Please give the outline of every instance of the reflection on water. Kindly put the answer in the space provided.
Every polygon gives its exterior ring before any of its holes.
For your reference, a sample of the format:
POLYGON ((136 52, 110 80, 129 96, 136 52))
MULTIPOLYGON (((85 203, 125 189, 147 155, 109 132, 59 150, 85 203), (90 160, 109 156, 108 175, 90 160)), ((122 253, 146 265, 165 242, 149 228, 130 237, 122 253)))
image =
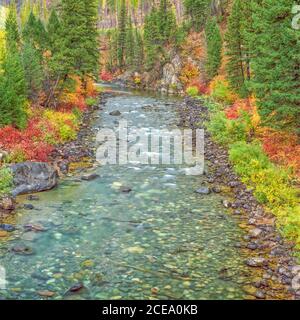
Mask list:
MULTIPOLYGON (((10 240, 0 242, 0 264, 6 268, 7 280, 7 290, 1 290, 0 294, 7 298, 28 299, 39 299, 43 295, 52 295, 52 299, 237 299, 243 298, 242 286, 247 276, 240 253, 234 246, 241 238, 241 232, 233 218, 226 213, 221 203, 222 197, 216 194, 201 196, 193 192, 202 185, 203 176, 183 176, 179 167, 163 166, 155 167, 129 164, 125 166, 96 167, 94 171, 101 177, 92 181, 80 181, 74 177, 69 177, 56 189, 39 195, 40 200, 34 203, 37 210, 18 212, 15 218, 17 229, 10 240), (11 248, 18 245, 27 246, 33 254, 21 255, 11 252, 11 248), (41 224, 46 230, 39 232, 24 230, 26 224, 41 224), (83 283, 85 288, 71 294, 68 290, 77 283, 83 283), (133 191, 125 194, 120 191, 121 186, 129 187, 133 191)), ((125 94, 121 96, 109 98, 105 107, 94 124, 95 128, 116 127, 118 118, 108 115, 112 111, 119 110, 122 114, 120 118, 127 120, 130 126, 174 129, 178 122, 175 106, 168 100, 135 94, 125 94)))

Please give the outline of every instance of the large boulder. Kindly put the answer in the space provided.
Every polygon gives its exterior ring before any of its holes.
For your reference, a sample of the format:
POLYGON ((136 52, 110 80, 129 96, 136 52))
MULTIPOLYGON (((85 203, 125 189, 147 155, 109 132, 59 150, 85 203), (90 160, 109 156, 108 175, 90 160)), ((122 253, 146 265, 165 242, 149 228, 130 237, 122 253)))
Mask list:
POLYGON ((46 163, 30 162, 25 162, 23 163, 15 164, 11 166, 11 168, 13 175, 14 190, 12 191, 12 195, 15 196, 23 194, 38 192, 49 190, 53 188, 57 185, 58 179, 58 174, 56 169, 46 163))

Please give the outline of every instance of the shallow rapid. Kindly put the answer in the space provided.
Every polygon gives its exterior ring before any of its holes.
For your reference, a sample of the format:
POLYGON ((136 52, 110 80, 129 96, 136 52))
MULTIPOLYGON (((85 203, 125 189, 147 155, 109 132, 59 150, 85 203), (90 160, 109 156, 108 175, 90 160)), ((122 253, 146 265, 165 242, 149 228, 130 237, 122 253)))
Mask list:
MULTIPOLYGON (((12 219, 17 228, 9 240, 0 240, 0 264, 5 268, 7 283, 6 290, 0 290, 0 294, 6 298, 23 299, 40 299, 47 294, 53 299, 238 299, 244 298, 243 286, 247 281, 248 271, 244 264, 244 258, 235 245, 244 235, 235 220, 222 205, 222 196, 218 194, 200 195, 194 191, 202 186, 204 176, 188 176, 183 173, 180 166, 154 166, 131 163, 127 165, 97 166, 92 170, 101 177, 91 181, 80 181, 80 176, 86 172, 65 178, 56 189, 38 195, 40 199, 34 203, 35 210, 19 210, 12 219), (9 250, 18 244, 27 246, 33 251, 27 255, 20 255, 9 250), (23 226, 27 224, 41 224, 47 229, 42 232, 26 231, 23 226), (84 284, 84 288, 70 292, 70 288, 80 283, 84 284), (120 192, 121 185, 133 190, 130 192, 120 192)), ((172 99, 125 92, 109 98, 93 124, 95 131, 104 127, 111 128, 118 126, 118 120, 125 119, 130 126, 163 129, 176 129, 180 120, 177 110, 178 101, 172 99), (121 111, 120 117, 110 115, 111 111, 121 111)))

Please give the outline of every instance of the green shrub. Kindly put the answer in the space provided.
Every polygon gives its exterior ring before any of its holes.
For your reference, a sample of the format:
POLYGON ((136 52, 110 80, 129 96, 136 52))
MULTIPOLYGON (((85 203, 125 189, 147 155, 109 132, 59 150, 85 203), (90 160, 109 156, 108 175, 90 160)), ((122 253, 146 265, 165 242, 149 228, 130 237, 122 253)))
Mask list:
POLYGON ((1 168, 0 169, 0 197, 4 196, 4 195, 9 193, 12 187, 13 183, 13 177, 10 169, 5 167, 1 168))
POLYGON ((98 99, 97 98, 89 97, 85 100, 87 106, 92 107, 90 106, 94 106, 98 103, 98 99))
POLYGON ((272 210, 275 215, 283 217, 296 208, 299 202, 297 196, 297 189, 292 186, 291 184, 289 175, 287 171, 274 165, 264 153, 262 147, 258 144, 253 143, 248 145, 246 142, 240 142, 235 144, 230 148, 229 155, 230 161, 233 163, 235 171, 242 177, 242 181, 252 188, 254 189, 254 194, 257 200, 272 210))
POLYGON ((247 138, 247 125, 243 121, 239 121, 231 120, 227 119, 225 113, 222 111, 213 114, 207 126, 208 131, 211 133, 215 141, 223 145, 228 145, 240 141, 245 141, 247 138))
POLYGON ((195 86, 191 86, 190 88, 189 86, 186 90, 186 92, 189 96, 194 97, 198 96, 199 94, 199 89, 195 86))
POLYGON ((79 108, 75 107, 76 108, 73 108, 72 112, 74 116, 75 116, 78 121, 80 121, 82 118, 82 114, 83 114, 81 110, 79 108))
POLYGON ((210 86, 211 90, 211 96, 219 102, 229 105, 233 104, 236 98, 236 96, 231 92, 230 87, 228 82, 220 76, 218 76, 211 82, 210 86))

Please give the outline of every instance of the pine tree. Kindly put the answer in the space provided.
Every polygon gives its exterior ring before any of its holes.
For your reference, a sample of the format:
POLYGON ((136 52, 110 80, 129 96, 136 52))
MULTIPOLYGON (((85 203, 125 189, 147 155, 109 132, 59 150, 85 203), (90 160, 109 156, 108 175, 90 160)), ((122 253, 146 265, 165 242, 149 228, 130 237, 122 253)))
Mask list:
POLYGON ((26 101, 26 88, 24 72, 21 58, 18 47, 20 39, 16 17, 16 11, 14 6, 11 5, 5 26, 6 36, 6 50, 4 60, 1 67, 2 71, 0 75, 0 126, 12 124, 22 129, 26 124, 26 113, 25 109, 26 101))
POLYGON ((206 69, 208 77, 211 79, 217 75, 220 67, 221 66, 222 52, 222 38, 221 36, 219 27, 215 18, 212 18, 208 20, 205 31, 207 46, 207 58, 206 69))
POLYGON ((15 5, 11 5, 9 9, 8 15, 5 24, 5 31, 6 33, 5 38, 7 50, 14 50, 20 46, 20 35, 18 30, 17 15, 16 9, 15 5))
POLYGON ((126 40, 126 21, 127 13, 125 0, 121 0, 121 6, 118 23, 118 56, 119 66, 122 70, 125 64, 125 60, 126 40))
POLYGON ((232 88, 243 97, 247 96, 247 91, 246 82, 250 80, 250 74, 249 70, 250 66, 250 62, 247 56, 247 51, 244 50, 248 47, 245 37, 245 32, 244 27, 245 25, 244 20, 247 16, 244 15, 247 13, 244 9, 246 8, 242 0, 235 0, 232 9, 231 14, 228 20, 227 30, 225 40, 226 38, 226 54, 228 58, 227 68, 227 72, 229 81, 232 88))
POLYGON ((126 66, 130 68, 132 68, 134 65, 135 57, 135 53, 136 47, 134 33, 131 18, 129 15, 126 30, 125 52, 126 58, 126 66))
POLYGON ((30 41, 24 41, 23 47, 22 54, 25 76, 27 91, 28 98, 33 101, 36 101, 42 88, 44 76, 41 58, 40 54, 30 41))
POLYGON ((184 4, 186 11, 186 12, 191 19, 192 27, 194 27, 196 31, 199 31, 205 26, 206 20, 209 14, 209 7, 210 1, 208 0, 184 0, 184 4))
POLYGON ((176 19, 175 14, 172 8, 169 0, 160 0, 160 4, 158 14, 158 20, 160 33, 162 44, 166 42, 170 42, 173 40, 176 33, 177 26, 176 23, 176 19))
POLYGON ((144 46, 142 34, 138 28, 135 28, 135 49, 134 64, 137 70, 137 71, 141 71, 143 67, 144 61, 144 46))
POLYGON ((253 33, 251 35, 251 65, 253 73, 252 85, 256 96, 258 100, 259 111, 263 120, 272 125, 279 122, 281 126, 293 126, 299 128, 300 124, 300 60, 300 34, 298 30, 292 29, 291 24, 292 15, 291 10, 295 0, 252 0, 253 33))
POLYGON ((98 21, 98 2, 95 0, 84 0, 84 6, 85 10, 84 14, 85 20, 85 32, 83 40, 82 38, 83 43, 86 53, 83 57, 82 69, 82 73, 84 76, 88 76, 92 77, 97 78, 98 74, 99 64, 99 37, 97 25, 98 21))
POLYGON ((146 16, 145 20, 144 29, 144 44, 145 42, 146 68, 148 70, 152 70, 150 69, 154 67, 155 61, 158 61, 158 55, 161 45, 161 39, 159 25, 159 18, 160 18, 158 10, 154 7, 153 7, 150 13, 146 16))

